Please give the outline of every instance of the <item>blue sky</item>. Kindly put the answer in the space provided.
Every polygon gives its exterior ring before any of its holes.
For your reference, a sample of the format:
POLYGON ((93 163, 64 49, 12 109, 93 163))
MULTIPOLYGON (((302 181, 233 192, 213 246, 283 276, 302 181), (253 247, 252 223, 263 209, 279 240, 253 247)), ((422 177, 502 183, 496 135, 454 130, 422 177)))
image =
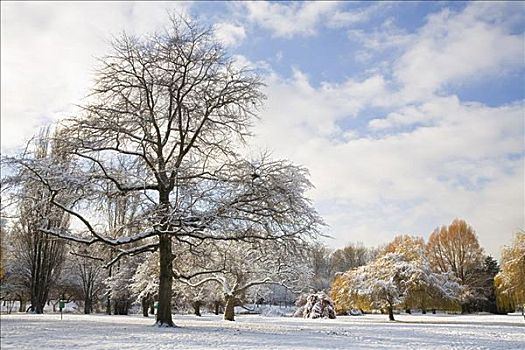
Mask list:
POLYGON ((385 243, 397 234, 406 233, 427 237, 436 226, 447 224, 457 217, 466 219, 474 228, 487 252, 497 256, 502 244, 509 244, 514 231, 525 228, 524 167, 525 5, 521 2, 425 2, 106 2, 61 3, 2 2, 2 153, 15 153, 43 123, 55 121, 70 114, 89 90, 95 58, 108 52, 108 39, 123 30, 139 34, 155 31, 167 23, 166 11, 181 12, 215 27, 217 38, 239 62, 259 68, 266 82, 267 101, 254 128, 253 149, 268 149, 277 157, 286 157, 309 168, 316 188, 309 194, 329 225, 326 232, 334 237, 326 241, 334 249, 354 240, 373 245, 385 243))

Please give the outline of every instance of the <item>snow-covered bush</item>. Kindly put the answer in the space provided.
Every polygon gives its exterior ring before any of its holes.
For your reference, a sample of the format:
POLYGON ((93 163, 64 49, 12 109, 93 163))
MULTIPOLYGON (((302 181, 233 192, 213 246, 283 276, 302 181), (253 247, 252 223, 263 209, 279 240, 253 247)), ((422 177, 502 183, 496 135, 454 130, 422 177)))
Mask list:
POLYGON ((307 302, 307 299, 309 295, 304 293, 302 295, 301 293, 295 302, 295 306, 297 306, 297 308, 293 315, 293 317, 303 317, 305 306, 307 302))
MULTIPOLYGON (((325 318, 336 319, 335 308, 333 301, 323 292, 310 294, 306 298, 306 304, 298 309, 294 315, 294 316, 298 316, 298 313, 302 311, 302 316, 305 318, 309 318, 313 319, 320 318, 325 318)), ((302 299, 300 296, 299 300, 304 300, 304 296, 302 299)))

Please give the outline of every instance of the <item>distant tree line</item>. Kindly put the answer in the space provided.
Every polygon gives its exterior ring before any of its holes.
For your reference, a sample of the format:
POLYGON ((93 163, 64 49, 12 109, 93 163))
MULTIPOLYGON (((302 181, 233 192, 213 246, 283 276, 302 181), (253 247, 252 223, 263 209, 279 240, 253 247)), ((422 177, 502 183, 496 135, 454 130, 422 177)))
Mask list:
POLYGON ((523 232, 517 233, 512 246, 503 248, 501 269, 494 257, 485 254, 472 227, 463 220, 456 219, 449 225, 438 228, 431 234, 427 243, 420 237, 405 235, 400 235, 384 247, 378 249, 375 258, 360 266, 355 266, 342 273, 336 274, 330 287, 331 295, 335 303, 337 312, 343 314, 353 309, 367 310, 378 309, 389 314, 392 320, 394 310, 404 310, 409 313, 415 308, 424 312, 438 309, 466 313, 478 312, 503 313, 518 310, 523 310, 525 285, 523 278, 525 270, 525 249, 523 232))

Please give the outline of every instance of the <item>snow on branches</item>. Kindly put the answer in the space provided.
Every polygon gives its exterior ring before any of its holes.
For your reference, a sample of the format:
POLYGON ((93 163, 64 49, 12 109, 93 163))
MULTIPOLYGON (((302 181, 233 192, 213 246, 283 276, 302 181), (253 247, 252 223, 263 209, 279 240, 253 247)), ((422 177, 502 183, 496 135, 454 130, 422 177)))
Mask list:
MULTIPOLYGON (((348 301, 353 305, 348 305, 348 309, 353 308, 369 309, 373 308, 387 310, 390 319, 394 321, 393 310, 397 307, 414 305, 412 306, 426 307, 440 303, 453 302, 458 299, 462 289, 454 276, 449 273, 437 273, 433 271, 429 263, 423 255, 413 254, 413 250, 391 249, 394 251, 385 253, 369 264, 350 271, 340 276, 337 285, 338 290, 333 290, 332 293, 337 303, 340 295, 345 297, 340 299, 348 301), (410 254, 404 253, 409 250, 410 254)), ((413 246, 413 242, 407 242, 413 246)))
MULTIPOLYGON (((192 264, 194 270, 180 271, 178 276, 181 282, 185 283, 195 288, 207 283, 214 283, 222 289, 225 301, 225 320, 234 321, 234 306, 246 300, 251 294, 253 287, 264 285, 281 285, 289 289, 299 289, 306 284, 310 276, 310 270, 304 263, 305 251, 306 247, 297 242, 294 244, 269 240, 264 240, 252 243, 240 241, 234 242, 230 241, 210 243, 207 247, 206 261, 200 266, 201 273, 194 267, 200 264, 192 264)), ((186 265, 187 270, 190 265, 186 265)))
POLYGON ((522 311, 525 315, 525 231, 517 232, 511 246, 505 247, 502 252, 502 258, 501 271, 496 275, 495 282, 497 294, 498 308, 503 311, 513 311, 521 308, 522 311))
POLYGON ((316 293, 303 295, 297 300, 300 306, 294 315, 300 316, 312 319, 323 318, 336 319, 335 307, 333 301, 323 292, 316 293), (305 301, 304 305, 300 305, 304 302, 305 301))
POLYGON ((134 37, 124 34, 113 40, 110 53, 100 60, 92 91, 80 114, 63 122, 59 127, 60 151, 70 164, 67 168, 58 164, 53 166, 25 155, 12 159, 12 163, 24 168, 50 191, 49 203, 78 222, 74 229, 40 228, 47 234, 89 245, 99 244, 113 246, 116 252, 107 265, 115 264, 123 257, 158 251, 159 272, 157 324, 172 326, 171 307, 174 258, 208 242, 243 241, 253 243, 260 241, 278 241, 284 245, 293 245, 297 241, 309 241, 318 234, 318 226, 323 222, 304 193, 311 187, 307 170, 286 160, 271 160, 267 155, 253 161, 240 158, 251 123, 264 99, 262 80, 252 68, 242 67, 218 43, 212 29, 189 19, 171 16, 169 26, 156 34, 134 37), (117 198, 137 203, 136 212, 118 225, 116 232, 108 232, 94 210, 98 205, 117 198), (63 202, 61 194, 68 191, 74 192, 74 201, 63 202), (174 251, 172 244, 176 244, 178 251, 174 251))

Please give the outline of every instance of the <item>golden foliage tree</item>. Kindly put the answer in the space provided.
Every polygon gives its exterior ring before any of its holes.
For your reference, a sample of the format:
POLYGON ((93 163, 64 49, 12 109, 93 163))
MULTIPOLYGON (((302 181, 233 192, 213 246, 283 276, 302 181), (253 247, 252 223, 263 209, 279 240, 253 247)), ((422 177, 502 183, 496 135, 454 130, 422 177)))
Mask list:
POLYGON ((464 284, 468 284, 471 273, 477 269, 481 264, 483 259, 483 250, 480 246, 477 236, 473 228, 463 220, 459 219, 455 219, 449 226, 443 226, 437 229, 431 234, 427 247, 427 253, 432 266, 437 270, 444 272, 452 271, 464 284))
POLYGON ((425 255, 425 245, 422 238, 408 235, 400 235, 382 249, 378 258, 366 265, 336 276, 332 284, 331 293, 338 314, 343 314, 351 309, 361 309, 368 310, 376 308, 388 310, 390 319, 393 320, 393 309, 401 307, 408 309, 419 306, 423 310, 430 307, 434 308, 455 309, 455 305, 460 289, 453 276, 447 272, 434 273, 425 255))
MULTIPOLYGON (((436 293, 436 289, 421 279, 413 279, 409 285, 407 282, 407 295, 404 300, 404 305, 408 313, 411 308, 419 308, 425 313, 428 308, 434 309, 438 308, 442 309, 453 310, 457 310, 457 300, 443 297, 442 293, 436 293)), ((422 269, 425 266, 429 263, 425 248, 425 243, 423 238, 406 234, 396 236, 391 242, 387 244, 383 250, 382 254, 394 253, 403 256, 406 260, 411 262, 422 269)), ((447 273, 450 271, 438 271, 439 272, 447 273)))
POLYGON ((424 255, 425 245, 423 238, 409 235, 405 234, 406 235, 399 235, 394 238, 394 240, 387 244, 382 253, 382 254, 393 253, 398 253, 404 255, 408 259, 413 260, 420 259, 424 255))
POLYGON ((337 274, 334 279, 331 286, 330 295, 331 299, 334 301, 336 314, 341 315, 346 314, 347 310, 351 309, 351 301, 349 297, 349 292, 346 287, 346 280, 344 274, 337 274))
POLYGON ((464 288, 462 300, 462 311, 467 312, 469 303, 478 298, 477 289, 479 267, 483 265, 484 254, 474 230, 465 220, 460 219, 456 219, 449 225, 438 228, 430 235, 427 247, 427 256, 434 270, 442 272, 452 272, 460 281, 464 288))
POLYGON ((352 285, 352 273, 356 270, 355 268, 343 274, 337 274, 332 283, 330 296, 334 303, 335 309, 337 315, 345 315, 349 310, 356 309, 369 309, 370 301, 366 296, 359 295, 352 285))
POLYGON ((497 298, 498 309, 502 311, 512 311, 521 307, 523 311, 525 303, 525 231, 516 233, 512 246, 503 248, 502 255, 501 271, 495 276, 495 283, 497 298))

